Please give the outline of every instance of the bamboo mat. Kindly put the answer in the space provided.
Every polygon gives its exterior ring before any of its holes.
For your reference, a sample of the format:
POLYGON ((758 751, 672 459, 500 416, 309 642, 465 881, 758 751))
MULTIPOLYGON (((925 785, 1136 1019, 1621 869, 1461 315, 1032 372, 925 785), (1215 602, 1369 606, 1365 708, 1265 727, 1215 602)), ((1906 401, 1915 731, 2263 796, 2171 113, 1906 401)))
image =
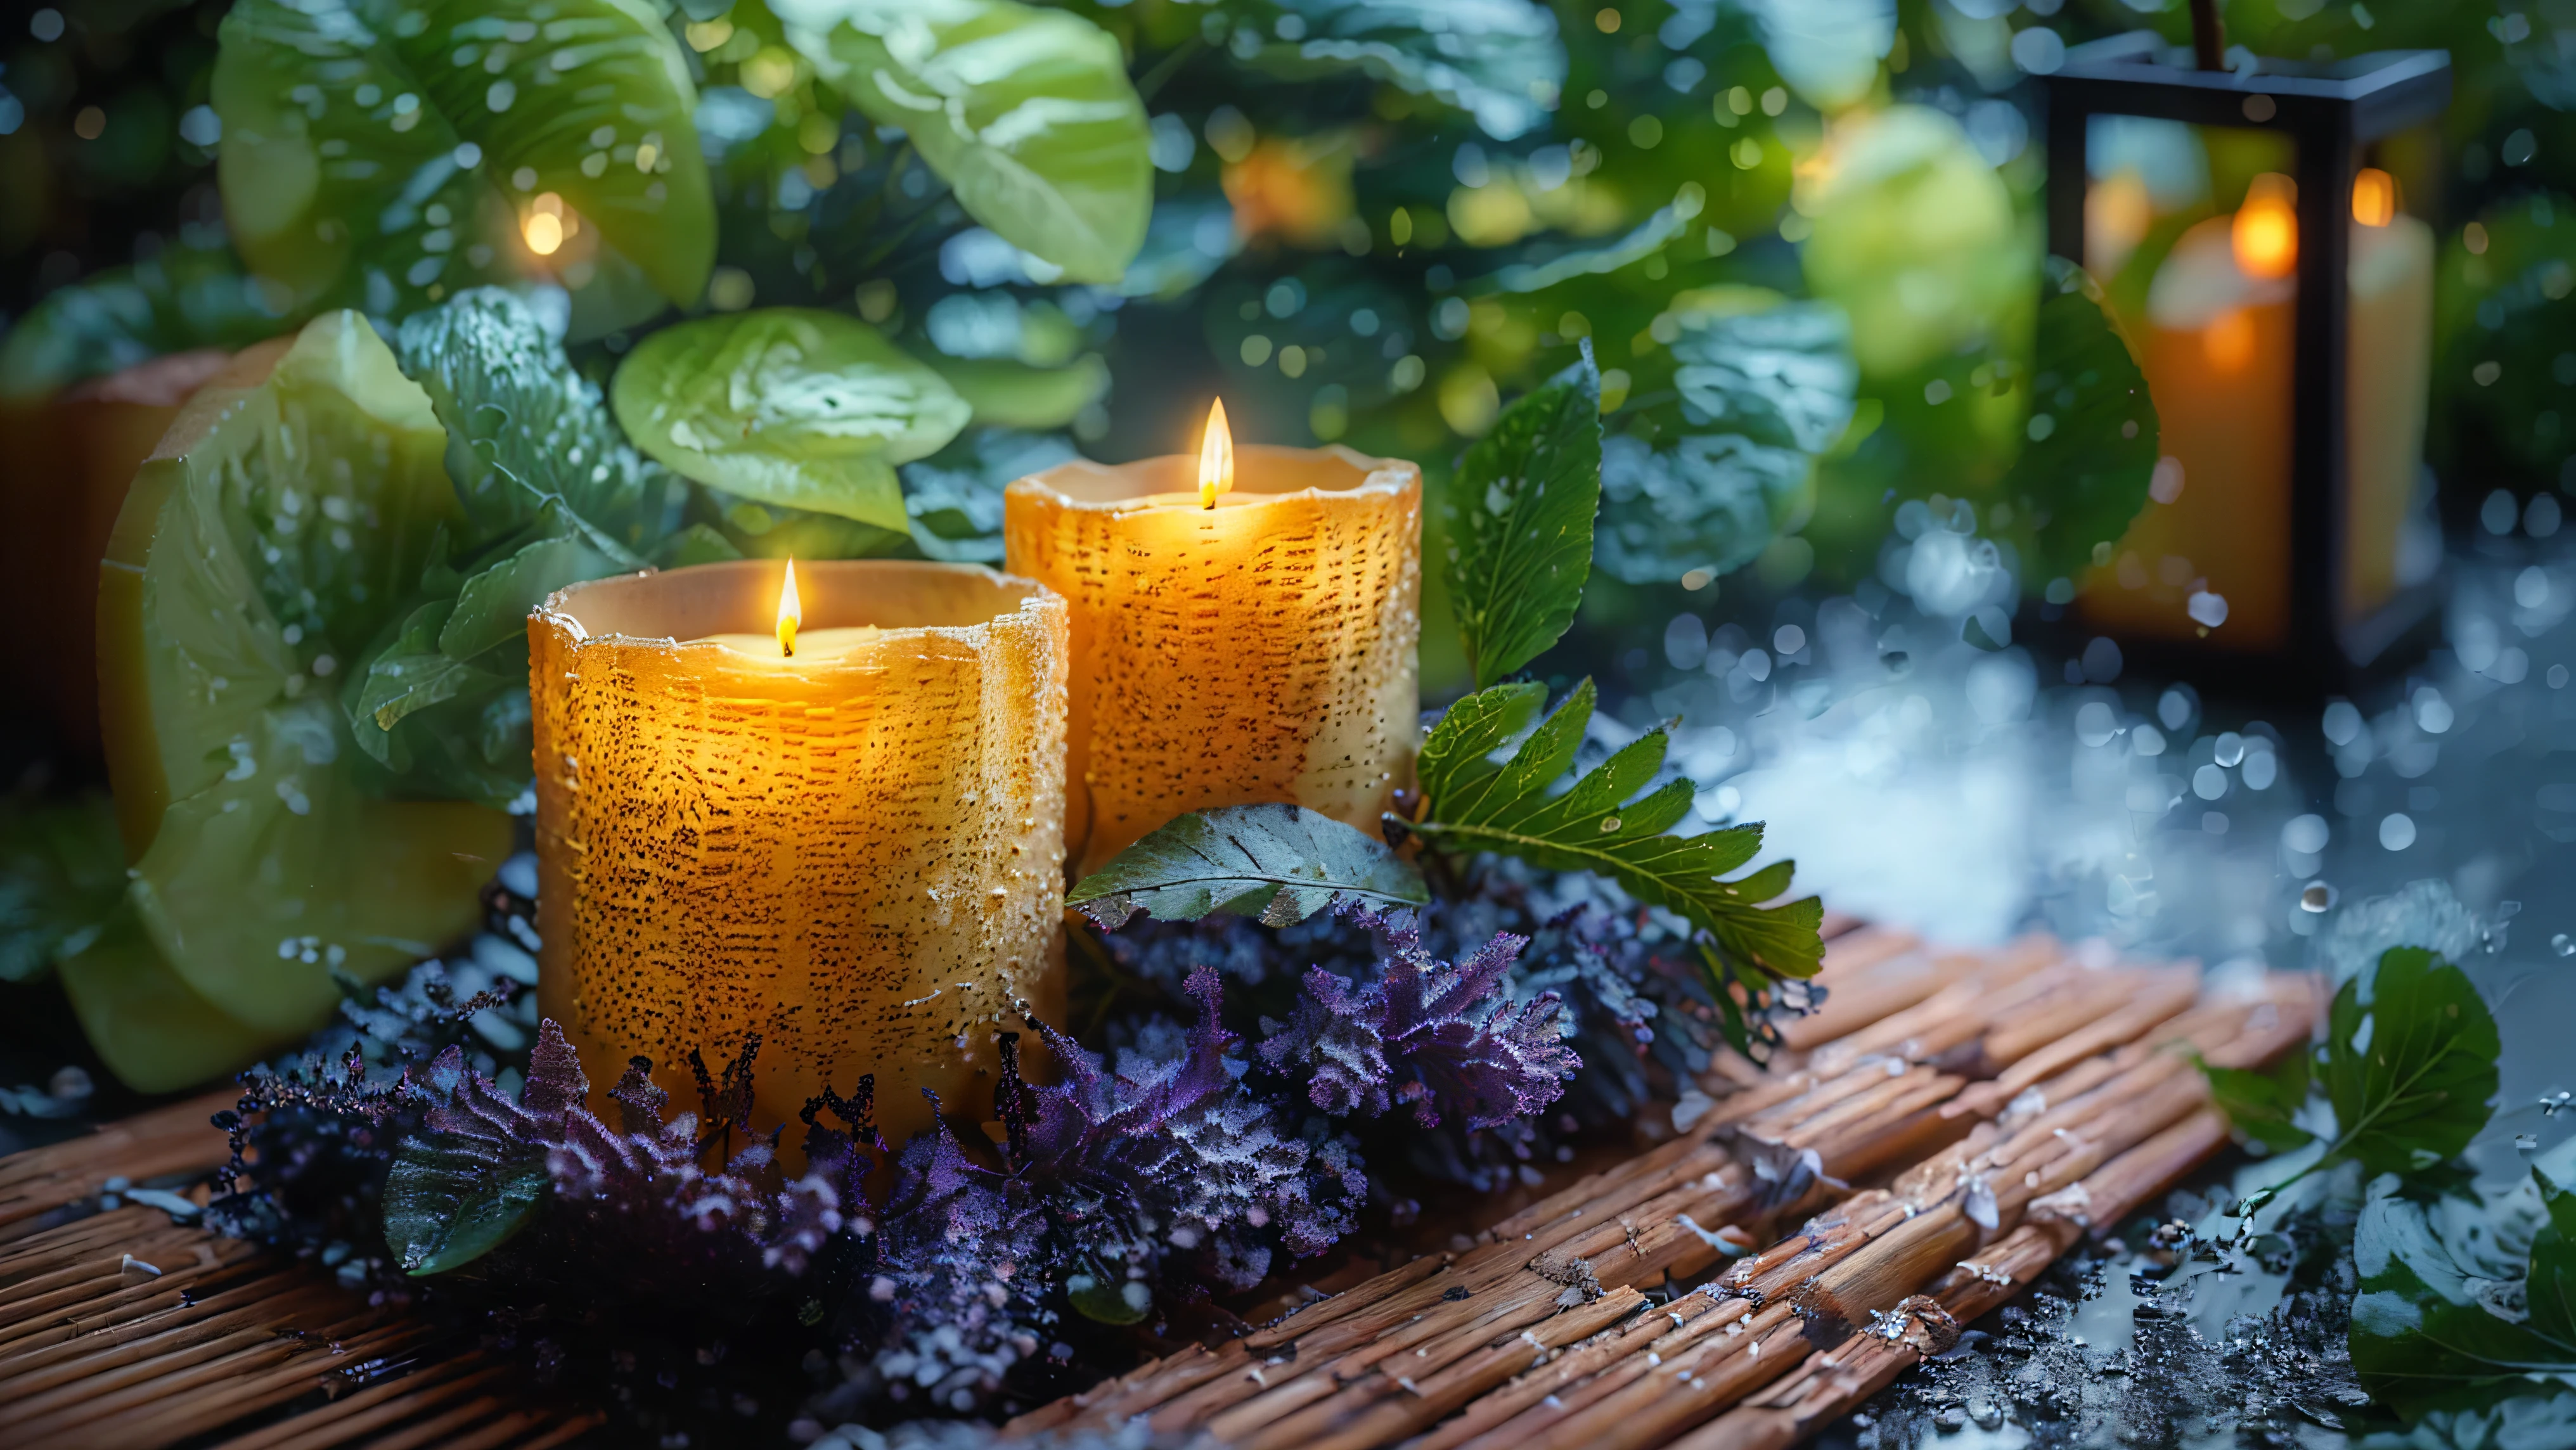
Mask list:
MULTIPOLYGON (((1024 1416, 1005 1433, 1130 1423, 1249 1450, 1501 1447, 1787 1447, 1838 1417, 2022 1287, 2092 1226, 2110 1227, 2224 1147, 2228 1134, 2184 1048, 2226 1065, 2254 1065, 2306 1040, 2323 1001, 2312 979, 2282 974, 2227 998, 2208 996, 2192 966, 2083 964, 2046 939, 1984 953, 1938 953, 1900 932, 1858 927, 1829 943, 1824 1010, 1794 1022, 1768 1071, 1729 1058, 1687 1099, 1670 1142, 1567 1185, 1474 1236, 1472 1247, 1418 1258, 1217 1348, 1192 1348, 1024 1416)), ((15 1447, 544 1450, 585 1436, 601 1418, 535 1406, 513 1393, 503 1368, 306 1265, 210 1234, 143 1205, 97 1211, 102 1185, 199 1184, 226 1156, 208 1117, 234 1100, 229 1090, 138 1116, 85 1138, 0 1159, 0 1442, 15 1447)))
POLYGON ((376 1450, 544 1450, 582 1436, 599 1418, 528 1406, 503 1390, 504 1370, 468 1348, 442 1344, 397 1310, 378 1307, 319 1268, 181 1224, 160 1208, 132 1205, 94 1212, 103 1185, 118 1178, 139 1189, 161 1181, 202 1203, 204 1179, 227 1158, 225 1139, 207 1120, 239 1097, 230 1089, 142 1114, 86 1137, 0 1159, 0 1443, 19 1450, 146 1450, 183 1443, 233 1450, 305 1450, 361 1445, 376 1450))

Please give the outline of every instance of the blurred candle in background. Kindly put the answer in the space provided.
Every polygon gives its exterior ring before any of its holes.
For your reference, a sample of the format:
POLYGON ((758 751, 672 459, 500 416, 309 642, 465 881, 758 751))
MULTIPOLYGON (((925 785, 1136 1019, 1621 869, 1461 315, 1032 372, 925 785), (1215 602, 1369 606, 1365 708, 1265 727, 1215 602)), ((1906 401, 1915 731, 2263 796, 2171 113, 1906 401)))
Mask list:
POLYGON ((2430 225, 2399 210, 2395 181, 2384 171, 2364 168, 2355 178, 2352 209, 2355 222, 2349 266, 2346 559, 2341 605, 2350 618, 2389 601, 2398 588, 2400 538, 2420 482, 2430 383, 2435 245, 2430 225))
POLYGON ((1007 568, 1056 589, 1071 606, 1067 839, 1087 874, 1148 831, 1190 811, 1221 805, 1290 801, 1370 831, 1410 777, 1418 714, 1420 475, 1413 463, 1364 457, 1345 448, 1301 449, 1232 444, 1221 405, 1213 409, 1197 456, 1171 455, 1113 467, 1079 460, 1012 483, 1005 493, 1007 568))
MULTIPOLYGON (((2147 288, 2142 365, 2157 409, 2165 459, 2153 479, 2150 502, 2087 581, 2081 610, 2095 624, 2136 635, 2185 638, 2223 629, 2227 642, 2252 651, 2284 645, 2290 625, 2291 440, 2298 238, 2294 184, 2280 173, 2255 176, 2237 212, 2200 221, 2178 238, 2147 288)), ((2354 182, 2345 415, 2347 572, 2341 604, 2348 617, 2385 601, 2395 589, 2398 536, 2420 473, 2430 354, 2432 239, 2426 224, 2397 210, 2394 182, 2383 171, 2363 170, 2354 182)))

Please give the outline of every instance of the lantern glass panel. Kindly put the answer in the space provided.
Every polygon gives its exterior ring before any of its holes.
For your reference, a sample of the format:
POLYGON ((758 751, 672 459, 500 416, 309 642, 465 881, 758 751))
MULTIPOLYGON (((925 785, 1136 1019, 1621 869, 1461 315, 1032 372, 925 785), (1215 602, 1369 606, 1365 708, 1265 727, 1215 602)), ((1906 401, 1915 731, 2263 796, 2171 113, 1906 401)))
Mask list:
MULTIPOLYGON (((2296 141, 2278 128, 2201 125, 2141 116, 2097 114, 2087 119, 2083 256, 2138 351, 2159 416, 2163 454, 2144 510, 2087 579, 2082 612, 2097 626, 2130 636, 2182 640, 2219 632, 2237 650, 2278 651, 2292 643, 2294 405, 2300 249, 2296 141)), ((2345 457, 2337 612, 2347 624, 2365 617, 2438 562, 2438 536, 2427 550, 2419 536, 2431 523, 2422 456, 2431 342, 2434 235, 2424 220, 2430 173, 2400 137, 2365 147, 2350 179, 2344 402, 2345 457)))

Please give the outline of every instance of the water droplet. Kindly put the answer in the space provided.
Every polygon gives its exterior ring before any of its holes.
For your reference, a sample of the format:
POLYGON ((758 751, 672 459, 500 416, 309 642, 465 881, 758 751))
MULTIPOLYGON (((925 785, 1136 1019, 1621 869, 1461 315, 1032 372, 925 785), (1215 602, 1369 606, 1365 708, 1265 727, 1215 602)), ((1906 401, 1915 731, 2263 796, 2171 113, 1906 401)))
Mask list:
POLYGON ((2565 933, 2558 933, 2551 938, 2551 945, 2556 954, 2561 957, 2576 957, 2576 939, 2565 933))
POLYGON ((1621 825, 1620 817, 1608 816, 1601 821, 1599 828, 1602 833, 1606 834, 1618 831, 1621 825))
POLYGON ((2299 903, 2302 909, 2312 913, 2322 913, 2332 908, 2337 901, 2337 892, 2330 884, 2320 882, 2310 884, 2301 892, 2299 903))

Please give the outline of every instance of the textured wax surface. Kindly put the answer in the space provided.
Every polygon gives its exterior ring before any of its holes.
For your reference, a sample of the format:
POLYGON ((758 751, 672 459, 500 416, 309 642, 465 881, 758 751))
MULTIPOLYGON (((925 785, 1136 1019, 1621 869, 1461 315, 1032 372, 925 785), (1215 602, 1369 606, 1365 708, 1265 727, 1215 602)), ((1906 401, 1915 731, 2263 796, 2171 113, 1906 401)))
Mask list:
POLYGON ((989 1110, 995 1034, 1021 998, 1048 1012, 1057 1000, 1049 953, 1061 912, 1066 615, 1063 602, 1034 585, 973 566, 867 561, 799 565, 808 627, 877 623, 884 633, 829 660, 791 666, 680 638, 761 628, 774 614, 781 568, 764 560, 605 580, 560 591, 530 620, 543 947, 540 1002, 580 1049, 593 1082, 611 1081, 631 1055, 653 1059, 657 1080, 683 1102, 697 1101, 686 1053, 697 1047, 717 1070, 751 1031, 762 1037, 755 1075, 762 1121, 788 1121, 824 1086, 848 1094, 861 1073, 874 1073, 879 1122, 895 1141, 930 1121, 921 1088, 978 1117, 989 1110))
POLYGON ((1410 783, 1418 709, 1420 480, 1411 463, 1368 459, 1344 449, 1305 450, 1239 447, 1237 490, 1208 511, 1195 500, 1147 503, 1145 497, 1195 489, 1195 458, 1166 457, 1114 468, 1078 461, 1015 482, 1005 491, 1007 567, 1063 594, 1072 611, 1067 834, 1087 874, 1143 834, 1188 811, 1229 804, 1293 801, 1373 833, 1395 790, 1410 783))

